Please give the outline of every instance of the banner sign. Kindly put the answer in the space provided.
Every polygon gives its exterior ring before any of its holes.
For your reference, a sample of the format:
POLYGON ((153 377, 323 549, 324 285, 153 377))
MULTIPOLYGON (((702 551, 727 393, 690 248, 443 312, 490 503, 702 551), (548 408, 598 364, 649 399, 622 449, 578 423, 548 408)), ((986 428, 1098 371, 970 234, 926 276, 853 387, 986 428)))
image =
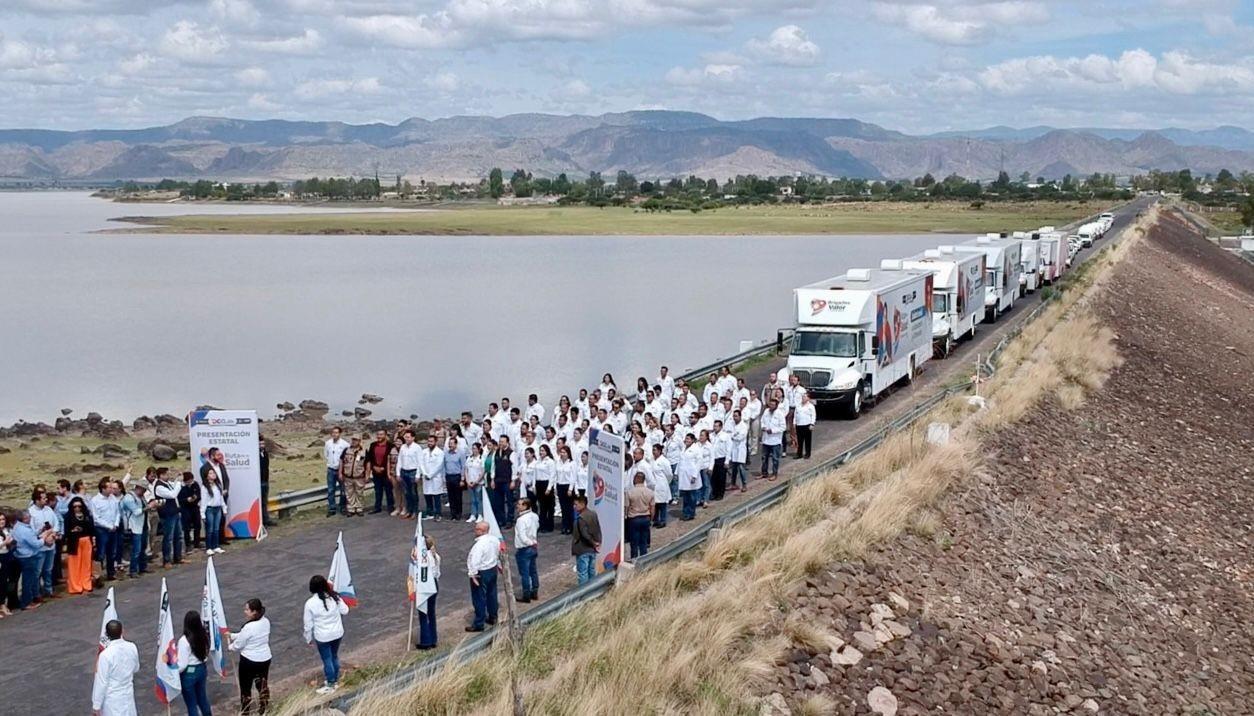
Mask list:
POLYGON ((597 514, 602 534, 602 540, 596 563, 597 573, 616 568, 622 558, 622 534, 625 516, 624 491, 625 454, 623 437, 592 428, 589 437, 589 507, 597 514))
POLYGON ((227 527, 235 538, 256 537, 261 527, 259 433, 256 411, 218 410, 192 411, 188 417, 192 472, 200 482, 203 468, 210 462, 211 451, 215 448, 222 453, 222 463, 229 482, 228 503, 226 511, 227 527))

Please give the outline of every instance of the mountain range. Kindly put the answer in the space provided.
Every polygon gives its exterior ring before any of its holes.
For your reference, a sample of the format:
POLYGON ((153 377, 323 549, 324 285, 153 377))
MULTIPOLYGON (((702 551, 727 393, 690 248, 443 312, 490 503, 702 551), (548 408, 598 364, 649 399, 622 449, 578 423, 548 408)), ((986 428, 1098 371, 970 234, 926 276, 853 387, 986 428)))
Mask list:
POLYGON ((693 112, 653 110, 598 115, 515 114, 502 117, 463 116, 432 120, 411 118, 394 125, 193 117, 170 125, 130 130, 82 130, 0 129, 0 180, 103 182, 122 179, 203 178, 243 181, 353 175, 403 176, 414 181, 478 180, 493 167, 524 168, 539 175, 631 172, 640 177, 766 175, 801 174, 866 178, 912 178, 929 172, 938 177, 955 173, 971 178, 993 178, 1002 170, 1052 178, 1098 172, 1124 175, 1189 168, 1197 173, 1254 170, 1254 133, 1234 126, 1198 131, 1171 128, 1155 130, 1025 128, 1001 127, 926 135, 909 135, 854 119, 772 118, 726 121, 693 112))

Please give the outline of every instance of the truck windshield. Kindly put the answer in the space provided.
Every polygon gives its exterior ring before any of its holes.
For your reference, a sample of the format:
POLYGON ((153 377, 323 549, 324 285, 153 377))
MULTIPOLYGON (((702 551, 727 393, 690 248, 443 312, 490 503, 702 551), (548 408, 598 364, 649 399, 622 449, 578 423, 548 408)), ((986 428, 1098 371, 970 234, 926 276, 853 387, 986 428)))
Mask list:
POLYGON ((807 331, 799 331, 794 336, 791 351, 793 355, 812 356, 857 357, 857 344, 856 333, 842 333, 807 331))
POLYGON ((949 312, 949 302, 950 296, 948 293, 938 292, 934 292, 932 297, 933 299, 933 305, 932 309, 933 313, 943 314, 949 312))

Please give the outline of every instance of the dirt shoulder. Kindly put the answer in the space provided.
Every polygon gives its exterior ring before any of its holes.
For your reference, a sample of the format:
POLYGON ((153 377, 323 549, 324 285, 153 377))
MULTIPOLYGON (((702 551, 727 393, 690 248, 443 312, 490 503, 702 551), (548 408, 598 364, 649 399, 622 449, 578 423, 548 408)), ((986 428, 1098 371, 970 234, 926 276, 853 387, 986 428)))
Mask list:
POLYGON ((869 713, 868 696, 877 686, 893 694, 897 713, 1044 713, 1203 714, 1248 713, 1254 693, 1254 580, 1251 517, 1254 513, 1254 401, 1248 381, 1254 370, 1254 269, 1194 234, 1186 224, 1168 215, 1120 263, 1090 305, 1097 318, 1116 331, 1122 365, 1086 404, 1068 412, 1053 397, 1041 402, 1021 421, 987 439, 985 466, 939 504, 931 527, 903 535, 862 559, 833 564, 801 588, 793 605, 844 639, 875 624, 872 604, 889 605, 894 638, 868 647, 857 665, 838 665, 825 649, 795 648, 775 673, 773 703, 793 709, 827 703, 837 713, 869 713))

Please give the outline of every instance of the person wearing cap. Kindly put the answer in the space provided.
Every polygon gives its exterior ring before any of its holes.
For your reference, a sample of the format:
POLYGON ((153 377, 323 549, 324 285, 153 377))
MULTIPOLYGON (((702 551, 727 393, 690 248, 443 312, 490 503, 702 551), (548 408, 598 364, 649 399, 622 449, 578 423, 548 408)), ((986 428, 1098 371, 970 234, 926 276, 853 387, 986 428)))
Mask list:
POLYGON ((146 518, 147 504, 146 494, 148 490, 147 481, 139 480, 121 500, 122 523, 125 542, 129 549, 129 568, 126 576, 134 578, 147 571, 147 550, 145 542, 147 522, 146 518))

